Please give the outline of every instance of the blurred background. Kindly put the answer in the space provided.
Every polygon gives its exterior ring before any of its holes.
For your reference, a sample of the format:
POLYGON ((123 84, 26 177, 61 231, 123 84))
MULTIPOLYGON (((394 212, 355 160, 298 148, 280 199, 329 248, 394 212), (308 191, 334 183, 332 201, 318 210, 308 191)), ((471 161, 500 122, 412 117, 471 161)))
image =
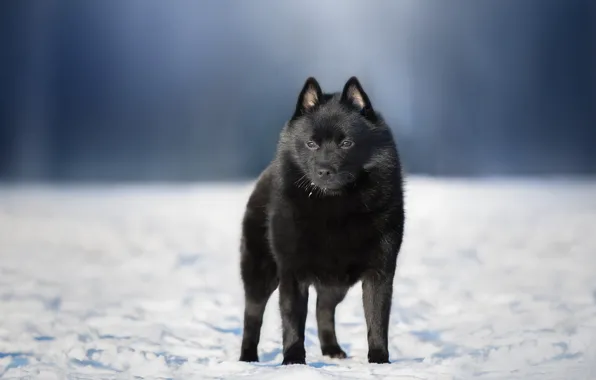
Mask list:
POLYGON ((253 179, 271 160, 280 129, 292 112, 300 88, 307 76, 317 76, 325 91, 339 91, 349 77, 357 74, 376 107, 393 127, 408 173, 442 176, 567 175, 596 174, 596 0, 449 0, 283 1, 266 0, 140 1, 95 1, 91 2, 44 0, 0 2, 0 181, 177 181, 253 179))

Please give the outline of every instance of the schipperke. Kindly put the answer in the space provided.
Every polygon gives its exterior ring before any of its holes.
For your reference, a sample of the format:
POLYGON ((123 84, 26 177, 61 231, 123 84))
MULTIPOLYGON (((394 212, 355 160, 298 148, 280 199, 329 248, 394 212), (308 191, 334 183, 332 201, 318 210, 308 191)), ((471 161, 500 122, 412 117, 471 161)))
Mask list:
POLYGON ((241 272, 245 293, 244 328, 240 361, 258 361, 257 350, 264 311, 270 295, 279 286, 279 305, 282 319, 284 364, 305 364, 304 335, 309 286, 314 285, 317 293, 316 316, 322 353, 334 358, 345 358, 346 354, 337 342, 334 317, 336 307, 344 298, 349 288, 361 279, 368 341, 368 362, 373 363, 389 363, 388 330, 392 297, 392 288, 398 253, 401 246, 405 219, 401 165, 391 130, 372 106, 358 79, 354 76, 347 81, 341 93, 323 93, 318 82, 310 76, 306 81, 299 95, 294 114, 281 131, 275 158, 260 176, 248 201, 242 225, 241 254, 241 272))

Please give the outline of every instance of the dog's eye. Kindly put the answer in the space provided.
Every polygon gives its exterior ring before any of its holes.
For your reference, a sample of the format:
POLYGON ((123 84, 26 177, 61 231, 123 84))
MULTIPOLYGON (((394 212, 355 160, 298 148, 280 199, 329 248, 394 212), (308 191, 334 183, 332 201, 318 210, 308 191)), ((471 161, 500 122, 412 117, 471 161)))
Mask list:
POLYGON ((350 148, 355 144, 351 141, 349 140, 345 140, 341 142, 340 146, 342 149, 346 149, 350 148))
POLYGON ((319 146, 314 141, 310 140, 311 141, 307 141, 306 144, 307 148, 312 149, 310 150, 314 150, 318 148, 319 146))

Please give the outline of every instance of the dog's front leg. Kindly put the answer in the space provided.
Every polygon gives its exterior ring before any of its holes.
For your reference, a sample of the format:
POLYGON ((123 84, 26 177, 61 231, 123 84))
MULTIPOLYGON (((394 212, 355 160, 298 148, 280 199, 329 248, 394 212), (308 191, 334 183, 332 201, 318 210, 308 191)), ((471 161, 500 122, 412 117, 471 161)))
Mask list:
POLYGON ((283 335, 283 365, 294 364, 305 364, 305 350, 304 346, 305 330, 305 323, 307 314, 308 300, 308 285, 299 283, 292 275, 281 275, 279 289, 279 298, 283 335))
POLYGON ((388 276, 383 274, 375 273, 364 278, 362 283, 363 293, 363 303, 367 328, 367 335, 369 348, 368 357, 369 363, 389 363, 388 342, 388 331, 392 298, 393 284, 393 276, 388 276))

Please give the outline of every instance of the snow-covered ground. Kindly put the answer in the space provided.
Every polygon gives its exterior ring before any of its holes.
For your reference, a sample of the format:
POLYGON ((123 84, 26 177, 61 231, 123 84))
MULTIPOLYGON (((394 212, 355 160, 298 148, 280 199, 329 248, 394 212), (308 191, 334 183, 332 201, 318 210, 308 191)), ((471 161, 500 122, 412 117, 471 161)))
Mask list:
POLYGON ((446 180, 413 178, 408 181, 406 236, 398 264, 390 331, 390 365, 369 365, 366 361, 367 346, 360 287, 355 286, 337 310, 338 339, 351 358, 343 360, 321 357, 314 316, 314 290, 311 294, 306 341, 308 366, 282 367, 280 322, 275 291, 265 314, 258 365, 237 362, 241 340, 243 301, 238 264, 239 230, 242 211, 253 184, 215 185, 88 187, 0 187, 0 378, 73 378, 272 379, 586 379, 596 379, 596 181, 532 180, 446 180))

